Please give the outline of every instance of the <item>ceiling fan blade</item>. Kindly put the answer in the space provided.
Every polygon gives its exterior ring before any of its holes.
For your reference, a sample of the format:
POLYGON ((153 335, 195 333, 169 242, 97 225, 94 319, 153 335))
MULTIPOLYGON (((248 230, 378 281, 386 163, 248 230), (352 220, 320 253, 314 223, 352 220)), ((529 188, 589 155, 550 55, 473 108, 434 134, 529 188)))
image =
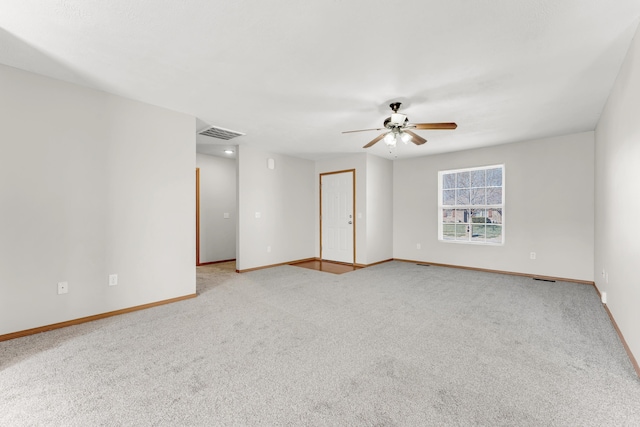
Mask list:
POLYGON ((417 145, 421 145, 427 142, 428 141, 415 133, 408 130, 404 130, 404 132, 412 136, 412 142, 417 145))
POLYGON ((368 148, 372 146, 376 143, 382 139, 383 139, 386 134, 383 133, 371 141, 362 148, 368 148))
POLYGON ((377 128, 373 129, 366 129, 360 130, 344 131, 342 132, 343 134, 348 133, 352 133, 366 131, 378 131, 386 129, 384 128, 377 128))
POLYGON ((457 124, 453 122, 449 123, 423 123, 410 125, 412 126, 416 129, 431 129, 435 130, 442 129, 444 130, 449 129, 455 129, 457 128, 457 124))

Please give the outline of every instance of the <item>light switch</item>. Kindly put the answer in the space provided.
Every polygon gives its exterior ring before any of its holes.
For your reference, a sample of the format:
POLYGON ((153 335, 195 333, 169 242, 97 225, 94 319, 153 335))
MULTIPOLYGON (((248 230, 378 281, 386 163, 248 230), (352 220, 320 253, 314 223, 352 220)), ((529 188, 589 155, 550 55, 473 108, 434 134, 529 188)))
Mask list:
POLYGON ((261 217, 261 213, 259 212, 255 212, 255 218, 259 218, 261 217))
POLYGON ((224 219, 228 219, 230 218, 230 214, 228 213, 224 213, 224 219))

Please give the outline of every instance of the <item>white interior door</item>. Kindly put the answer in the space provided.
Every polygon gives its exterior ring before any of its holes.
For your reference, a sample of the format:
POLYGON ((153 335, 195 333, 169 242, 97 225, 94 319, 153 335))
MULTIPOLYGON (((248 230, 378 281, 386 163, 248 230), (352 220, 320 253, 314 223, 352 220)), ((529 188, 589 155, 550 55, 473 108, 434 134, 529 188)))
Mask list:
POLYGON ((321 231, 322 239, 321 243, 322 259, 348 263, 355 263, 354 254, 354 230, 355 224, 353 208, 353 186, 354 174, 351 170, 347 172, 320 175, 321 185, 321 231))

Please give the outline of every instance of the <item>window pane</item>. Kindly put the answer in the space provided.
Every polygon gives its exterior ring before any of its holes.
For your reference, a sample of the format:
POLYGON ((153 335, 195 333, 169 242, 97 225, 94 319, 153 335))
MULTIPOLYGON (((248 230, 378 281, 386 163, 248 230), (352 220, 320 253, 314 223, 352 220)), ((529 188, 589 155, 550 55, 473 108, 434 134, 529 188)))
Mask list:
POLYGON ((496 188, 487 188, 487 204, 491 205, 494 204, 501 204, 502 202, 502 188, 498 187, 496 188))
POLYGON ((504 183, 504 166, 461 169, 454 171, 440 171, 440 192, 441 210, 440 229, 442 233, 441 239, 463 242, 498 244, 503 243, 504 183))
POLYGON ((457 224, 455 225, 456 229, 456 240, 468 240, 468 232, 469 226, 465 224, 457 224))
POLYGON ((455 203, 455 190, 443 190, 443 205, 454 205, 455 203))
POLYGON ((470 201, 470 190, 468 189, 459 189, 455 191, 457 192, 456 203, 458 205, 469 205, 470 201))
POLYGON ((490 169, 486 170, 486 174, 487 186, 502 186, 502 168, 493 168, 495 169, 490 169))
POLYGON ((455 210, 453 209, 443 209, 443 223, 454 223, 455 221, 455 210))
POLYGON ((470 173, 468 172, 460 172, 456 174, 457 176, 457 181, 456 188, 469 188, 470 184, 470 173))
POLYGON ((487 225, 486 228, 486 241, 488 242, 492 242, 501 243, 502 241, 502 226, 498 225, 487 225))
POLYGON ((485 179, 486 171, 484 170, 480 170, 476 171, 472 171, 471 174, 471 187, 485 187, 485 179))
POLYGON ((487 212, 487 222, 489 223, 498 224, 502 224, 502 209, 488 209, 487 212))
POLYGON ((456 209, 455 215, 455 222, 460 223, 468 223, 469 221, 469 211, 465 209, 456 209))
POLYGON ((484 225, 474 225, 476 224, 472 225, 472 229, 471 240, 474 241, 484 241, 485 239, 485 230, 486 226, 484 225))
POLYGON ((477 224, 482 224, 486 222, 486 213, 484 209, 472 209, 471 212, 472 221, 470 222, 477 224))
POLYGON ((455 188, 455 180, 456 176, 453 172, 449 174, 443 174, 443 188, 446 189, 450 189, 455 188))
POLYGON ((485 192, 485 188, 474 188, 470 190, 470 203, 473 205, 482 205, 486 204, 485 192))
POLYGON ((455 240, 455 229, 456 225, 454 224, 444 224, 443 227, 443 239, 448 240, 455 240))

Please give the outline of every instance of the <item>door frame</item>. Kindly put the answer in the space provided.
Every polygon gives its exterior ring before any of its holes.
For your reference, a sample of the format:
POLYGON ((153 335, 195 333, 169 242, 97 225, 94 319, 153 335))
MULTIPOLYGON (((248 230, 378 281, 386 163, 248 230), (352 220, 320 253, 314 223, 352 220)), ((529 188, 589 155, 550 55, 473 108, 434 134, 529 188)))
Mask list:
POLYGON ((356 265, 356 189, 356 169, 348 169, 344 170, 321 173, 319 175, 319 229, 320 261, 322 261, 322 232, 323 228, 322 219, 322 177, 326 175, 332 175, 344 173, 352 173, 352 189, 353 229, 352 233, 353 245, 353 259, 352 266, 356 265))
POLYGON ((196 194, 196 266, 200 266, 200 168, 196 167, 196 184, 195 188, 196 194))

